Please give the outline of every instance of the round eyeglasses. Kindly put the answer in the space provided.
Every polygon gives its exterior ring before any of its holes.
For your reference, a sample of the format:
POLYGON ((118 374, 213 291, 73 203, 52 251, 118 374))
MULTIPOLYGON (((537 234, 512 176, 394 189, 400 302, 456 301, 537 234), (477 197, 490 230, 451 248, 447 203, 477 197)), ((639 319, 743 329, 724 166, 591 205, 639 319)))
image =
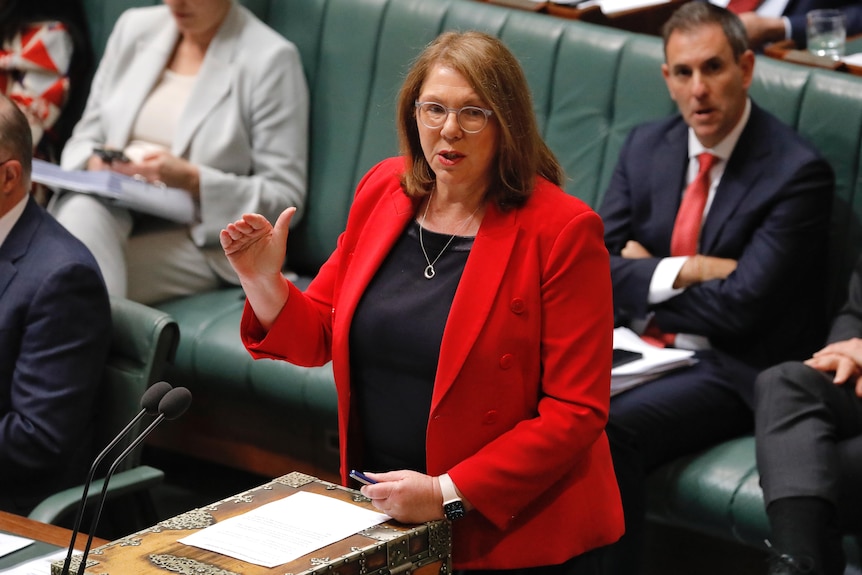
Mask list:
POLYGON ((435 129, 442 127, 450 113, 455 113, 459 125, 464 132, 474 134, 483 130, 487 124, 489 117, 493 114, 492 110, 474 106, 465 106, 461 108, 449 108, 439 103, 433 102, 424 102, 416 101, 415 106, 418 110, 418 117, 421 123, 428 128, 435 129))

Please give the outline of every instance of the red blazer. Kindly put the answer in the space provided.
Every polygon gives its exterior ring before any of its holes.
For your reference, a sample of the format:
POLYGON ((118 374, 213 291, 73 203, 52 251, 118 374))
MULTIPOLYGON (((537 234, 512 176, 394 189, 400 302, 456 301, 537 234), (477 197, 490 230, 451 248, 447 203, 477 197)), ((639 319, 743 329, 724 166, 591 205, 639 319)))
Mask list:
MULTIPOLYGON (((561 563, 582 552, 616 541, 623 532, 623 515, 604 428, 608 416, 613 323, 609 257, 604 245, 602 220, 588 206, 540 177, 533 194, 524 207, 503 213, 490 203, 477 234, 453 302, 443 336, 426 437, 427 472, 432 476, 447 472, 475 510, 453 525, 453 562, 456 569, 507 569, 561 563)), ((247 305, 242 322, 242 339, 254 357, 280 358, 306 367, 332 362, 338 394, 342 482, 351 468, 362 468, 350 432, 358 428, 352 412, 348 336, 354 311, 362 293, 399 236, 414 217, 416 205, 400 188, 399 175, 405 166, 402 158, 393 158, 376 165, 359 184, 345 229, 333 254, 304 293, 292 286, 287 304, 268 333, 263 331, 247 305)))

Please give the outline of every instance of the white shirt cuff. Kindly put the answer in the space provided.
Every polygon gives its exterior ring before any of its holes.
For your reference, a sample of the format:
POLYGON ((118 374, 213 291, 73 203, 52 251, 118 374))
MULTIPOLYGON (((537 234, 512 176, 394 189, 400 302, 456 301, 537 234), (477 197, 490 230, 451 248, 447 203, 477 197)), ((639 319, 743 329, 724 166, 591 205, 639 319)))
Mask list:
POLYGON ((661 259, 655 269, 650 283, 648 297, 648 304, 653 305, 666 301, 683 292, 685 288, 673 288, 673 284, 676 280, 682 267, 688 259, 688 256, 678 256, 676 257, 669 257, 661 259))

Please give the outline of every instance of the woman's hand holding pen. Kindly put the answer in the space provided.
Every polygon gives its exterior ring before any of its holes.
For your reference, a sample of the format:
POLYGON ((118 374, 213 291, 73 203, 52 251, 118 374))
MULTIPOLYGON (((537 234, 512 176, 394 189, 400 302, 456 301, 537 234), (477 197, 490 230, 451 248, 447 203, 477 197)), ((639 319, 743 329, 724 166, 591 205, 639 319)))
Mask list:
POLYGON ((274 227, 264 216, 257 214, 245 214, 241 219, 227 225, 220 233, 220 242, 227 258, 238 275, 247 297, 261 325, 266 329, 270 327, 286 302, 289 291, 281 272, 284 263, 289 226, 296 209, 291 207, 282 211, 274 227))
POLYGON ((442 495, 439 484, 436 478, 413 471, 401 470, 383 473, 365 473, 378 483, 362 486, 361 493, 372 500, 372 504, 379 510, 396 520, 405 523, 419 523, 443 518, 442 495))

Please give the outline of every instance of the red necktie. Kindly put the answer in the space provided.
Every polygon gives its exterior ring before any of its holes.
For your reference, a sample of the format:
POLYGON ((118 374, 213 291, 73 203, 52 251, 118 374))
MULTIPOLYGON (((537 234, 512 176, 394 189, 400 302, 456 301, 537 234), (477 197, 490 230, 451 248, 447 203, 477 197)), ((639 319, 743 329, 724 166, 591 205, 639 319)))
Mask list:
MULTIPOLYGON (((686 189, 676 219, 671 240, 671 256, 691 256, 697 253, 701 224, 710 186, 710 171, 717 158, 710 153, 703 153, 698 156, 699 166, 698 173, 686 189)), ((676 334, 662 332, 654 321, 650 321, 641 337, 645 341, 660 348, 674 345, 676 334)))
POLYGON ((759 5, 761 0, 730 0, 727 5, 727 9, 736 14, 740 14, 746 12, 753 12, 759 5))
POLYGON ((701 224, 710 186, 710 171, 717 158, 709 153, 703 153, 698 156, 699 164, 699 170, 696 176, 686 189, 677 214, 671 240, 671 256, 691 256, 697 253, 701 224))

